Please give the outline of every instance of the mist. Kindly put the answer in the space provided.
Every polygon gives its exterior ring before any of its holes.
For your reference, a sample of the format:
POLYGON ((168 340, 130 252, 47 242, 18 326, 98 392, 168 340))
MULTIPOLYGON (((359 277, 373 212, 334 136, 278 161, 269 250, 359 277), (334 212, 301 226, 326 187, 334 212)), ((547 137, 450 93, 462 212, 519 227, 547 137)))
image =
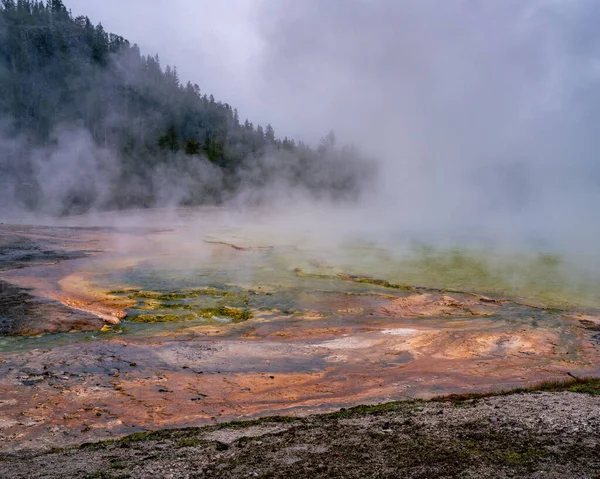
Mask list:
MULTIPOLYGON (((568 251, 597 252, 597 211, 600 206, 600 164, 596 158, 600 143, 594 129, 600 109, 598 57, 600 7, 595 1, 503 2, 457 1, 452 2, 418 1, 240 1, 226 11, 212 2, 177 1, 167 9, 158 2, 87 2, 72 0, 67 7, 138 43, 145 54, 157 51, 165 63, 176 64, 183 81, 199 82, 202 88, 239 107, 243 117, 274 125, 278 134, 317 144, 326 131, 334 130, 339 143, 354 145, 368 154, 376 181, 366 185, 357 204, 324 203, 309 192, 278 179, 260 192, 248 187, 226 202, 238 208, 256 204, 257 194, 286 218, 304 218, 321 234, 354 234, 393 241, 401 237, 448 238, 486 237, 502 243, 532 242, 568 251)), ((177 204, 182 198, 179 185, 167 188, 159 203, 177 204)), ((157 173, 165 185, 173 186, 177 168, 172 176, 157 173)), ((255 179, 266 170, 248 168, 244 177, 255 179)))
POLYGON ((378 156, 382 165, 379 189, 370 199, 380 221, 391 227, 455 231, 466 227, 517 238, 527 235, 595 249, 596 217, 600 201, 598 190, 600 170, 597 158, 600 142, 593 129, 599 109, 597 22, 600 10, 596 2, 476 2, 390 1, 368 2, 290 2, 265 3, 259 27, 266 44, 261 73, 272 104, 286 105, 286 111, 275 110, 275 119, 311 137, 326 124, 331 124, 342 139, 355 142, 378 156))

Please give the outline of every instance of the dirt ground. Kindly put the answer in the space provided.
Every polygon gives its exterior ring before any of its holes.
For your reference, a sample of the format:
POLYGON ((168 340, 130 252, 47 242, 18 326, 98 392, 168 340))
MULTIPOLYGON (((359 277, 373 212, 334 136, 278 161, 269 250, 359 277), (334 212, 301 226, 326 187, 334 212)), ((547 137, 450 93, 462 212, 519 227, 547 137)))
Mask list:
POLYGON ((454 401, 407 401, 376 406, 363 406, 331 414, 297 418, 276 417, 241 423, 233 423, 201 428, 141 433, 119 440, 44 453, 24 452, 14 455, 0 455, 0 477, 5 478, 239 478, 253 477, 268 478, 342 477, 347 478, 425 478, 462 477, 466 478, 513 477, 548 478, 600 478, 600 396, 570 392, 532 392, 454 401))

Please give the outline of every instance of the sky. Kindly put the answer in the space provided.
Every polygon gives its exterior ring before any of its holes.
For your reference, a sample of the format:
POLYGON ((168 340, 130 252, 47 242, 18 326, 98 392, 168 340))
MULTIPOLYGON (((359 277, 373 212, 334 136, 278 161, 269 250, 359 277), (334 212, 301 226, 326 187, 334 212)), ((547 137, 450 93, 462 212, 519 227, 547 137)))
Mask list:
POLYGON ((239 109, 241 118, 265 125, 270 122, 278 135, 315 142, 333 128, 341 141, 353 143, 380 160, 383 181, 374 201, 379 205, 407 205, 402 212, 390 212, 394 223, 487 224, 503 231, 533 229, 553 235, 593 239, 597 232, 596 212, 600 209, 600 136, 596 131, 600 118, 600 2, 593 0, 233 0, 223 1, 201 0, 66 0, 66 6, 138 44, 146 54, 158 52, 164 64, 177 65, 181 80, 199 84, 202 90, 239 109))
POLYGON ((144 54, 158 54, 163 65, 177 66, 181 81, 197 83, 205 94, 214 94, 216 99, 237 107, 243 117, 249 117, 251 121, 265 125, 269 123, 269 111, 261 106, 260 94, 257 90, 257 68, 262 50, 263 40, 258 32, 256 19, 260 13, 262 0, 231 0, 225 1, 195 0, 66 0, 65 5, 72 10, 73 15, 87 15, 94 24, 101 22, 107 31, 118 34, 139 45, 144 54))

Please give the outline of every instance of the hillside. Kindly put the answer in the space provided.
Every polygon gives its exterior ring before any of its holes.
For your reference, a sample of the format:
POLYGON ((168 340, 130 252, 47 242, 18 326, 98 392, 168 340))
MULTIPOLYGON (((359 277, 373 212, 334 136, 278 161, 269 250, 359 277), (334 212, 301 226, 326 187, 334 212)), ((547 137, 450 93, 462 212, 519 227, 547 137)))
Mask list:
MULTIPOLYGON (((2 0, 0 8, 0 134, 0 204, 57 214, 82 212, 91 208, 104 209, 180 204, 220 203, 243 191, 255 192, 274 185, 283 190, 291 187, 306 190, 311 196, 351 199, 358 195, 368 170, 361 156, 353 148, 337 148, 334 134, 326 135, 317 149, 287 138, 277 138, 272 125, 263 126, 240 120, 237 109, 216 99, 197 84, 181 81, 175 67, 163 67, 158 56, 144 55, 136 45, 118 35, 107 33, 101 24, 94 26, 89 18, 81 16, 74 18, 62 1, 2 0)), ((249 198, 259 202, 261 195, 252 193, 249 198)))

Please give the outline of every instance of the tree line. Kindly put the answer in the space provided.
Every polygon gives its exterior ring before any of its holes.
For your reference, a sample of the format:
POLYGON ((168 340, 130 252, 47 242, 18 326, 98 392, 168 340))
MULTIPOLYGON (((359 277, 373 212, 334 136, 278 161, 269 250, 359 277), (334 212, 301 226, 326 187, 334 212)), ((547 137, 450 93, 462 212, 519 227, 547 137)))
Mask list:
MULTIPOLYGON (((199 85, 181 81, 175 67, 163 67, 158 56, 144 55, 137 46, 120 36, 106 32, 101 24, 94 25, 86 16, 74 17, 61 0, 0 0, 0 124, 4 139, 1 144, 0 174, 13 180, 16 193, 27 207, 35 209, 43 199, 36 192, 44 179, 35 174, 38 163, 30 160, 31 151, 54 143, 58 126, 85 131, 97 147, 112 153, 118 162, 110 194, 103 197, 100 207, 107 208, 146 207, 157 204, 157 188, 151 177, 162 167, 168 167, 174 176, 179 172, 186 177, 187 192, 178 201, 183 204, 219 203, 233 196, 243 188, 260 189, 279 181, 291 187, 302 187, 313 195, 345 199, 355 198, 359 193, 369 170, 365 161, 355 149, 337 146, 332 132, 315 148, 288 138, 278 138, 271 125, 263 126, 240 120, 237 109, 202 91, 199 85), (5 146, 8 140, 18 138, 20 147, 9 149, 5 146)), ((89 192, 76 192, 68 197, 63 212, 81 211, 99 203, 89 192)))

